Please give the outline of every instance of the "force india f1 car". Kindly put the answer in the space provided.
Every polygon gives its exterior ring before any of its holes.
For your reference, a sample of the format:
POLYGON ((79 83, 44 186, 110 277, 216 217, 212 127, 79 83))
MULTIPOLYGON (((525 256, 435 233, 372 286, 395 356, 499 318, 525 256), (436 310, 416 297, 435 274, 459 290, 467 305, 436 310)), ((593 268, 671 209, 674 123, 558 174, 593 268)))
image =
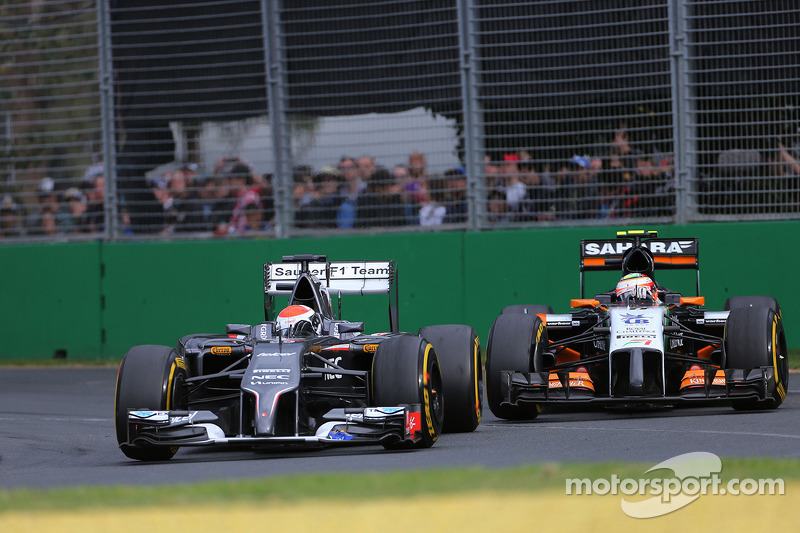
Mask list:
POLYGON ((780 306, 774 298, 763 296, 729 297, 722 312, 703 309, 704 297, 686 296, 666 289, 655 282, 655 271, 669 269, 694 269, 697 273, 697 292, 699 296, 698 239, 658 239, 656 232, 638 231, 619 232, 617 239, 580 241, 580 299, 571 300, 572 312, 558 315, 545 305, 517 305, 506 307, 493 323, 487 342, 486 379, 488 406, 496 416, 507 419, 535 419, 544 404, 592 402, 608 405, 672 405, 691 402, 729 403, 736 409, 762 409, 778 407, 786 397, 788 372, 787 352, 780 306), (623 277, 616 290, 588 299, 584 298, 584 271, 621 270, 623 277), (642 279, 650 285, 637 287, 642 279))
POLYGON ((137 460, 167 460, 182 446, 229 445, 258 447, 325 446, 381 443, 386 449, 431 447, 442 431, 474 431, 481 418, 483 381, 478 337, 469 325, 440 325, 423 327, 417 335, 398 332, 397 291, 397 269, 393 261, 333 262, 323 256, 309 254, 282 257, 284 261, 264 264, 265 321, 254 326, 228 324, 226 334, 189 334, 178 341, 177 347, 146 345, 130 348, 119 367, 115 400, 116 434, 123 454, 137 460), (389 333, 363 334, 364 323, 341 320, 341 294, 389 294, 389 333), (276 316, 273 309, 275 295, 288 295, 289 306, 276 316), (338 297, 338 317, 334 317, 331 295, 338 297))

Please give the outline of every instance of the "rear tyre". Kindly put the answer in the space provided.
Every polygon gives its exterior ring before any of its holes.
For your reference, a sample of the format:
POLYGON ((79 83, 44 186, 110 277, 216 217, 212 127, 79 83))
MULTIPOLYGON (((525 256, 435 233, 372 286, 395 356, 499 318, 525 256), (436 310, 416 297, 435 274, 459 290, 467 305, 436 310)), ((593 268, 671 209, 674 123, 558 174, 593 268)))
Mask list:
POLYGON ((733 307, 730 312, 725 329, 725 338, 726 364, 727 368, 751 369, 767 366, 774 368, 774 376, 767 384, 767 397, 766 401, 750 400, 735 401, 732 406, 738 410, 775 409, 784 401, 788 387, 788 363, 786 341, 780 312, 768 305, 753 305, 744 307, 733 307))
POLYGON ((447 405, 442 432, 470 432, 476 429, 481 420, 483 396, 483 377, 479 339, 473 328, 466 325, 438 325, 420 328, 419 334, 433 345, 441 367, 443 395, 447 405))
POLYGON ((547 314, 553 312, 551 306, 543 305, 537 305, 519 304, 505 307, 501 312, 501 314, 519 313, 535 315, 538 314, 547 314))
POLYGON ((117 439, 123 453, 129 458, 144 461, 158 461, 171 459, 177 451, 178 447, 143 445, 131 445, 127 443, 127 418, 128 409, 152 410, 169 410, 185 408, 183 393, 184 384, 188 374, 184 361, 173 348, 167 346, 149 345, 131 347, 123 359, 118 372, 115 397, 115 420, 117 439))
MULTIPOLYGON (((431 447, 441 434, 444 418, 444 403, 441 372, 437 355, 433 347, 427 340, 415 335, 404 335, 387 339, 380 344, 373 359, 372 378, 374 405, 388 407, 415 404, 421 405, 421 417, 420 440, 415 443, 413 447, 424 448, 431 447)), ((385 444, 386 448, 391 449, 407 447, 407 442, 385 444)))
POLYGON ((514 371, 528 373, 533 371, 533 357, 537 345, 541 343, 544 329, 541 319, 535 315, 518 313, 506 313, 498 316, 490 330, 487 345, 486 368, 486 378, 487 400, 491 411, 496 417, 512 420, 528 420, 536 418, 541 410, 541 405, 501 405, 503 398, 501 390, 502 378, 501 371, 514 371))

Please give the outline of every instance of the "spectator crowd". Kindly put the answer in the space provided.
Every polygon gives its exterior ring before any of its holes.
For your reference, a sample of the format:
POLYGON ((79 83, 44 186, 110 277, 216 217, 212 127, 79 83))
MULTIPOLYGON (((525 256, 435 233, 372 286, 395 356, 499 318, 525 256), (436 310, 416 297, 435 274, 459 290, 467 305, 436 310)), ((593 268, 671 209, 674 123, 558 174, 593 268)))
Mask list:
MULTIPOLYGON (((670 217, 675 211, 674 161, 670 154, 649 153, 632 147, 624 124, 619 125, 610 144, 594 153, 575 154, 559 163, 557 159, 535 160, 527 150, 500 151, 486 155, 474 202, 479 226, 558 221, 583 221, 616 218, 670 217)), ((401 163, 384 167, 371 156, 341 157, 337 164, 316 169, 303 165, 295 166, 289 191, 294 208, 289 223, 303 230, 325 230, 415 226, 430 227, 465 224, 469 216, 466 169, 457 166, 440 173, 429 173, 425 153, 414 151, 401 163)), ((238 157, 221 158, 208 173, 191 163, 146 180, 144 195, 136 195, 137 202, 127 201, 123 191, 118 211, 121 229, 127 234, 200 234, 211 236, 271 235, 276 225, 276 192, 271 174, 260 174, 238 157), (140 214, 134 223, 133 211, 140 214)), ((104 168, 102 161, 88 168, 80 182, 62 184, 47 176, 38 181, 34 201, 20 202, 11 192, 0 192, 0 237, 87 235, 103 233, 107 214, 104 168)), ((779 171, 800 181, 800 166, 782 144, 774 159, 779 171)))

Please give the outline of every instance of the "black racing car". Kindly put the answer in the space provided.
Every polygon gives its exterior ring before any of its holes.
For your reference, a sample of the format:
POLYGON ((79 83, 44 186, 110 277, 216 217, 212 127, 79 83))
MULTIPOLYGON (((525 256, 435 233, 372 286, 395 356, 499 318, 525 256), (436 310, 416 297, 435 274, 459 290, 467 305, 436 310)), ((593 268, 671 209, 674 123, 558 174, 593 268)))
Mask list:
POLYGON ((728 298, 723 311, 707 311, 701 296, 686 296, 663 287, 654 280, 659 270, 688 269, 697 271, 697 295, 699 291, 698 239, 659 239, 656 232, 636 230, 618 233, 617 239, 581 240, 580 299, 572 300, 570 313, 554 313, 549 305, 515 305, 504 308, 491 327, 487 344, 486 381, 489 408, 496 416, 507 419, 529 419, 537 417, 542 405, 564 403, 599 403, 607 405, 666 405, 694 402, 731 403, 735 409, 777 408, 786 397, 788 375, 787 349, 780 306, 775 298, 766 296, 741 296, 728 298), (584 271, 619 271, 623 277, 615 290, 584 299, 584 271))
POLYGON ((115 400, 116 434, 123 454, 137 460, 167 460, 182 446, 247 445, 255 447, 316 447, 363 444, 382 444, 386 449, 431 447, 442 431, 474 431, 481 419, 483 384, 478 337, 469 325, 440 325, 424 327, 417 334, 399 333, 397 305, 397 268, 393 261, 332 262, 326 256, 305 254, 283 257, 283 261, 264 264, 265 321, 255 325, 228 324, 225 334, 193 334, 179 339, 177 347, 146 345, 131 347, 119 367, 115 400), (341 320, 341 296, 349 294, 389 294, 389 332, 364 335, 364 323, 341 320), (275 295, 288 295, 288 306, 280 313, 274 314, 275 295), (331 294, 338 300, 338 313, 334 315, 331 294))

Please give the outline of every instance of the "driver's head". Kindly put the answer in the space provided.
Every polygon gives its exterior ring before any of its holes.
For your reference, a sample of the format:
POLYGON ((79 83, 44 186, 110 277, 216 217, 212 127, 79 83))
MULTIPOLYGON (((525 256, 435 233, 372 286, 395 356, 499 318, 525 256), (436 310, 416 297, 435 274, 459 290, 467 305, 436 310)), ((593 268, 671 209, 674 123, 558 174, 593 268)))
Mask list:
POLYGON ((616 287, 615 293, 618 300, 625 302, 633 300, 644 300, 649 299, 654 302, 658 302, 658 292, 654 282, 651 278, 643 274, 637 273, 633 273, 625 276, 619 281, 616 287))
POLYGON ((283 309, 278 315, 276 321, 277 328, 281 336, 288 337, 309 336, 320 333, 320 326, 321 322, 314 310, 307 306, 303 305, 292 305, 283 309))

